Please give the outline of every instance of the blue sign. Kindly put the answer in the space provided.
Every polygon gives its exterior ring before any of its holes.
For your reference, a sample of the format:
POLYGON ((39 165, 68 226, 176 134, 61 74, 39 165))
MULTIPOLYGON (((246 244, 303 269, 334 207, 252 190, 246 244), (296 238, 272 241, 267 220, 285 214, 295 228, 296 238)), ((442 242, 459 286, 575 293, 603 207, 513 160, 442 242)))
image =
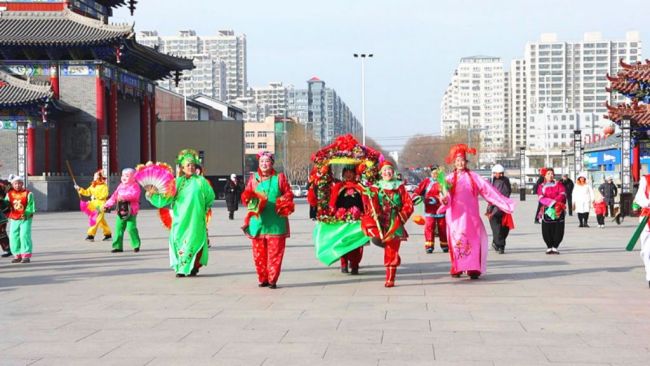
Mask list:
POLYGON ((588 170, 600 170, 601 165, 606 167, 605 171, 614 170, 614 165, 619 165, 621 162, 621 151, 618 149, 611 149, 607 150, 592 152, 585 152, 585 163, 588 170))

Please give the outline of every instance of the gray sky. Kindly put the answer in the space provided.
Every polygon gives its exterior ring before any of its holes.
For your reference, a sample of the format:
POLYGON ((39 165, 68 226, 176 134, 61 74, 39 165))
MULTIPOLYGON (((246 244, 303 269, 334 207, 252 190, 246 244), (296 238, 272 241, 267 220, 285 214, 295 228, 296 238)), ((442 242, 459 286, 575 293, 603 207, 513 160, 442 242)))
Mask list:
POLYGON ((372 52, 376 57, 366 63, 366 110, 367 134, 389 149, 400 149, 403 141, 393 137, 439 133, 440 104, 443 93, 460 58, 473 55, 499 56, 508 66, 511 59, 523 56, 525 43, 539 39, 540 33, 557 32, 559 40, 580 40, 585 32, 600 31, 605 39, 623 39, 626 31, 639 30, 644 42, 649 22, 650 2, 641 0, 548 0, 544 1, 498 0, 332 0, 322 1, 300 0, 234 0, 226 1, 204 0, 163 1, 140 0, 133 18, 124 7, 116 12, 113 22, 135 22, 137 30, 158 30, 160 35, 172 35, 183 29, 195 29, 199 35, 211 35, 221 28, 247 34, 249 79, 249 86, 262 86, 273 80, 304 87, 309 78, 317 76, 338 93, 361 120, 360 63, 351 56, 356 52, 372 52))

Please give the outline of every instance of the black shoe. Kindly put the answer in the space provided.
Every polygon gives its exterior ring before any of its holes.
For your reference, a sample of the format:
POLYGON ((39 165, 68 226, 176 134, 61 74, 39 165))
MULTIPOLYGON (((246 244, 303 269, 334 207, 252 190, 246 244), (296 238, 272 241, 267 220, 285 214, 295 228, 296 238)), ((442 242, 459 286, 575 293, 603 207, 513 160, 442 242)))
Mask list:
POLYGON ((579 224, 579 227, 584 227, 584 225, 583 224, 579 224))
POLYGON ((443 249, 442 247, 442 251, 445 253, 448 253, 449 251, 448 247, 444 247, 443 249))
POLYGON ((341 273, 349 273, 348 268, 347 266, 342 266, 341 269, 341 273))
POLYGON ((15 258, 11 260, 11 263, 21 263, 21 259, 19 258, 15 258))
POLYGON ((357 268, 352 268, 350 272, 351 275, 358 275, 359 273, 359 269, 357 268))
POLYGON ((101 240, 104 241, 111 241, 112 239, 112 235, 105 235, 103 239, 101 240))
POLYGON ((475 280, 479 279, 480 275, 475 274, 471 274, 473 275, 470 275, 470 279, 475 280))
POLYGON ((492 243, 492 247, 495 251, 499 251, 499 249, 495 243, 493 241, 492 243))
POLYGON ((86 241, 93 242, 94 240, 94 236, 92 235, 88 235, 85 239, 86 241))
POLYGON ((111 253, 119 253, 123 252, 123 249, 113 249, 112 248, 111 253))
POLYGON ((199 270, 197 269, 192 269, 189 275, 189 277, 194 277, 198 275, 199 270))
POLYGON ((591 227, 587 224, 584 224, 584 227, 591 227))
POLYGON ((269 284, 269 288, 272 289, 277 289, 277 286, 274 282, 273 284, 269 284))
POLYGON ((136 253, 138 253, 140 250, 139 246, 138 248, 134 248, 133 251, 136 253))
POLYGON ((259 282, 258 287, 268 287, 269 285, 269 283, 267 282, 262 282, 264 283, 260 283, 259 282))
POLYGON ((499 248, 498 250, 498 254, 504 254, 504 248, 499 248))
POLYGON ((461 277, 461 273, 457 273, 455 274, 451 274, 451 277, 455 278, 459 278, 461 277))
POLYGON ((6 251, 8 252, 4 252, 1 256, 0 254, 0 257, 5 258, 12 256, 12 255, 11 251, 6 251))
POLYGON ((433 247, 427 247, 426 249, 426 253, 429 254, 433 253, 434 249, 433 247))
POLYGON ((180 278, 187 277, 185 275, 181 273, 177 273, 175 276, 178 278, 180 278))

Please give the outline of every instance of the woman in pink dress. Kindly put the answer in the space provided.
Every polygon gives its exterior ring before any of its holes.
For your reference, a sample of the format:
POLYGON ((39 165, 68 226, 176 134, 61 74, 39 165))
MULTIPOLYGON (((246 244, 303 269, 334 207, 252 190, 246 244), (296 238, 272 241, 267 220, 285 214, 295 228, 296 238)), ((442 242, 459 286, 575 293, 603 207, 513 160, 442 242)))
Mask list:
POLYGON ((450 273, 452 277, 460 277, 464 271, 473 279, 478 279, 480 275, 486 272, 486 263, 488 251, 488 236, 482 221, 479 206, 478 196, 480 195, 489 203, 508 213, 512 213, 514 209, 514 202, 500 193, 482 177, 467 168, 467 153, 476 154, 476 150, 468 148, 466 144, 459 144, 452 147, 446 159, 447 164, 454 164, 454 171, 446 176, 446 181, 450 186, 446 195, 442 197, 443 206, 439 209, 439 213, 446 212, 447 234, 451 264, 450 273))

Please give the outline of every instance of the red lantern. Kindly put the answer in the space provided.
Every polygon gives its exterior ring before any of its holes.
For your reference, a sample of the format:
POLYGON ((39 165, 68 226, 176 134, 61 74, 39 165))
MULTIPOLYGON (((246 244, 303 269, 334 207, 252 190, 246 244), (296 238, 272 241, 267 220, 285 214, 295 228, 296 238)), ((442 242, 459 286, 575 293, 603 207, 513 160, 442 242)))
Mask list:
POLYGON ((603 133, 605 137, 607 137, 613 134, 614 134, 615 130, 614 126, 610 124, 610 125, 607 126, 603 128, 603 133))

